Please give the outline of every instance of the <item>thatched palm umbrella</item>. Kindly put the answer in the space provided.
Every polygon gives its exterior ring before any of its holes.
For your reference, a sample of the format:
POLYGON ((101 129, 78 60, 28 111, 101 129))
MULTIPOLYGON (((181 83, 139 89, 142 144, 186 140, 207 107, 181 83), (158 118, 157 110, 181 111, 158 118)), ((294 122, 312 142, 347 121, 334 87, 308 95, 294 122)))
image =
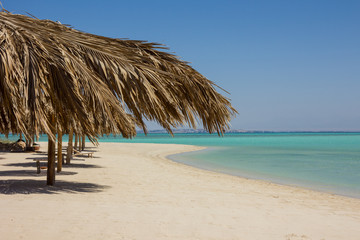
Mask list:
POLYGON ((107 85, 102 81, 88 68, 82 62, 70 61, 66 48, 54 39, 37 38, 35 26, 22 26, 11 20, 24 16, 1 12, 0 19, 0 131, 6 134, 23 132, 27 138, 31 138, 34 132, 38 135, 41 131, 49 136, 48 184, 53 184, 54 168, 54 143, 58 125, 66 131, 71 127, 93 138, 99 135, 101 127, 106 127, 109 131, 121 134, 125 137, 130 137, 136 134, 133 117, 127 114, 107 85))
POLYGON ((144 119, 156 121, 171 133, 171 128, 187 124, 192 127, 196 127, 198 121, 209 132, 223 133, 229 126, 230 119, 236 112, 228 100, 215 90, 216 85, 207 79, 179 58, 163 51, 160 45, 146 42, 108 38, 81 32, 49 20, 41 20, 21 15, 16 15, 3 11, 0 15, 0 86, 2 90, 0 98, 0 131, 5 133, 22 131, 28 136, 30 127, 37 134, 41 131, 49 135, 49 139, 55 140, 56 126, 60 126, 64 133, 72 129, 76 132, 93 138, 100 134, 119 133, 126 137, 133 137, 135 125, 140 125, 146 133, 144 119), (29 118, 30 126, 22 118, 29 118))

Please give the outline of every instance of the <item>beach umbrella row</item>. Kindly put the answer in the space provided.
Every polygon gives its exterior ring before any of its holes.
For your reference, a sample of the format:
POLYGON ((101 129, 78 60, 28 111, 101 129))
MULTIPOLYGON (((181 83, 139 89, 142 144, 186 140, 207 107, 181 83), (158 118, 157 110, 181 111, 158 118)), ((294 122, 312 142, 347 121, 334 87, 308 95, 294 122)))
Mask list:
MULTIPOLYGON (((6 134, 23 132, 27 138, 42 133, 49 135, 49 164, 53 163, 56 134, 73 132, 87 136, 94 142, 99 135, 114 133, 127 138, 135 136, 136 125, 147 132, 145 120, 156 121, 172 135, 172 128, 188 124, 191 128, 201 124, 209 133, 216 132, 220 135, 229 127, 231 118, 236 112, 229 100, 216 91, 217 86, 176 56, 164 51, 164 47, 158 44, 141 41, 108 38, 75 30, 60 23, 11 13, 4 9, 0 15, 0 131, 6 134)), ((47 170, 54 171, 52 165, 47 170)), ((54 184, 51 178, 48 184, 54 184)))

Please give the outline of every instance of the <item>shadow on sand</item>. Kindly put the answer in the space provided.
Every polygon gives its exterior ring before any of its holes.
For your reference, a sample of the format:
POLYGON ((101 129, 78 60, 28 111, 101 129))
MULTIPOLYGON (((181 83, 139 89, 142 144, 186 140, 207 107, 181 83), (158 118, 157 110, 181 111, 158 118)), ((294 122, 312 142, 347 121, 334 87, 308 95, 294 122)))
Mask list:
MULTIPOLYGON (((37 174, 35 169, 33 170, 14 170, 4 171, 0 171, 0 176, 10 176, 21 177, 25 176, 38 177, 46 175, 46 170, 41 171, 41 173, 39 174, 37 174)), ((56 174, 63 175, 74 175, 78 173, 74 172, 71 172, 63 171, 59 173, 56 174)))
POLYGON ((15 194, 47 194, 70 193, 97 193, 109 188, 108 186, 101 185, 90 183, 71 182, 63 181, 56 181, 55 186, 47 186, 46 181, 42 180, 33 180, 27 179, 25 180, 0 180, 0 194, 4 194, 8 195, 15 194))
MULTIPOLYGON (((25 163, 21 162, 23 163, 13 163, 3 164, 3 166, 18 167, 32 167, 36 169, 36 162, 23 162, 25 163)), ((46 162, 42 162, 41 161, 40 166, 47 166, 47 163, 46 162)))
POLYGON ((63 165, 63 167, 64 169, 69 168, 103 168, 102 166, 91 164, 86 164, 76 163, 72 163, 68 165, 63 165))
MULTIPOLYGON (((65 169, 68 168, 102 168, 101 166, 92 164, 73 163, 72 163, 69 165, 67 165, 65 164, 61 166, 65 169)), ((24 163, 15 163, 3 164, 3 166, 16 167, 32 167, 36 168, 36 162, 28 162, 24 163)), ((40 166, 47 166, 47 162, 40 162, 40 166)), ((1 176, 1 171, 0 174, 1 176)))
MULTIPOLYGON (((80 159, 85 161, 88 157, 87 158, 87 153, 82 154, 80 153, 72 156, 74 157, 70 160, 73 161, 71 160, 76 160, 76 159, 80 160, 80 159), (82 157, 83 158, 78 158, 78 157, 82 157)), ((38 152, 34 153, 33 152, 32 156, 39 156, 38 159, 47 158, 47 153, 43 153, 38 152)), ((91 157, 94 158, 100 158, 102 157, 96 156, 91 157)), ((33 159, 36 157, 29 157, 26 159, 33 159)), ((90 150, 89 152, 91 152, 90 150)))

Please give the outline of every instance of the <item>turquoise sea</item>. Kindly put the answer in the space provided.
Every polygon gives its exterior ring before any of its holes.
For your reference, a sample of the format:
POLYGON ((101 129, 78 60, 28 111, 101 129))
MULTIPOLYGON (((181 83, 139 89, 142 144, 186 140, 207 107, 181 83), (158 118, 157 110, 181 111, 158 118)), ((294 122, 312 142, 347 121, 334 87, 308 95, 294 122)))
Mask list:
MULTIPOLYGON (((360 198, 360 133, 234 133, 219 137, 214 134, 176 134, 174 138, 166 134, 151 134, 147 136, 140 134, 134 139, 128 140, 113 136, 101 138, 99 142, 118 142, 187 144, 209 147, 206 150, 170 156, 171 160, 200 168, 248 178, 266 180, 282 184, 302 187, 352 197, 360 198)), ((41 137, 40 141, 47 140, 41 137)))

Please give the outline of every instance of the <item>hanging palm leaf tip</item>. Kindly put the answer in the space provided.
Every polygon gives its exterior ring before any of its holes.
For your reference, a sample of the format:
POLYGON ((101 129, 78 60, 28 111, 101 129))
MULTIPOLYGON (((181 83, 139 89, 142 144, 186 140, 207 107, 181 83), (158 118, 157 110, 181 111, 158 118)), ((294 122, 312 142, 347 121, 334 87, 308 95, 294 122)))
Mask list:
POLYGON ((229 126, 231 117, 237 113, 228 99, 214 90, 217 86, 176 56, 163 51, 163 46, 149 42, 108 38, 78 31, 48 20, 41 20, 21 15, 16 15, 3 10, 0 14, 0 84, 2 88, 1 98, 0 118, 5 119, 1 127, 3 132, 9 127, 23 131, 27 129, 21 118, 27 113, 38 130, 50 134, 54 134, 47 117, 50 112, 61 116, 56 124, 62 124, 71 122, 82 123, 75 126, 78 130, 91 136, 111 132, 120 133, 126 136, 134 136, 135 125, 139 125, 146 132, 144 119, 156 121, 172 134, 172 128, 188 124, 192 127, 196 127, 198 120, 208 132, 223 133, 229 126), (16 108, 10 111, 7 106, 16 104, 16 108))

